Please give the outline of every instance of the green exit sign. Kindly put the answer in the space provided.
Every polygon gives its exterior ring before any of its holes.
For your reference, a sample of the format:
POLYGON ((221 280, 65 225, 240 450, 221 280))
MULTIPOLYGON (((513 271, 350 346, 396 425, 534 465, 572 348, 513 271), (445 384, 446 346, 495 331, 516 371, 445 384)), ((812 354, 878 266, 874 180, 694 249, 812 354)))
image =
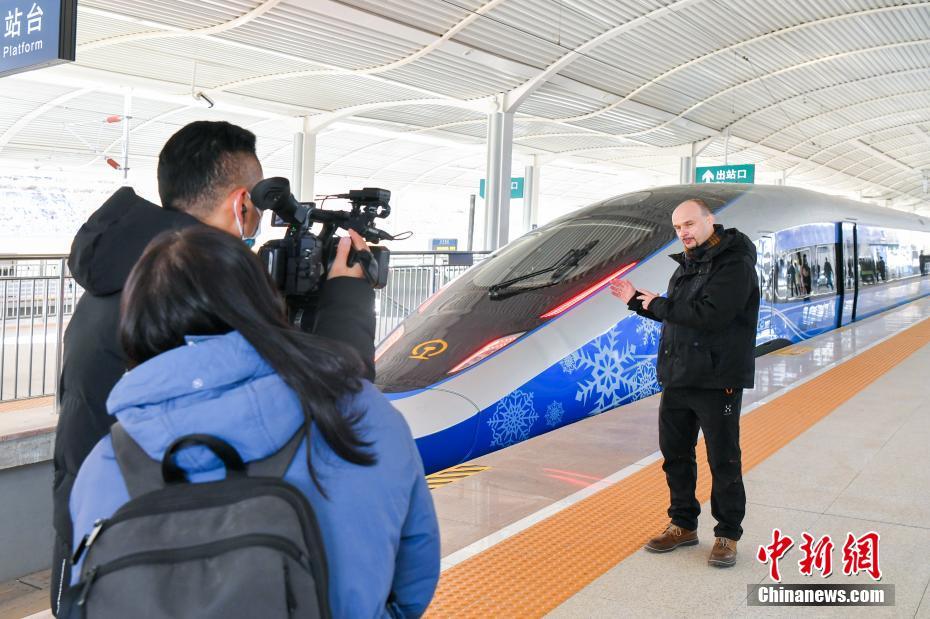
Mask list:
MULTIPOLYGON (((511 193, 510 197, 513 199, 520 199, 524 198, 524 191, 525 177, 513 177, 511 180, 511 193)), ((485 197, 486 179, 481 178, 479 184, 479 195, 483 200, 485 197)))
POLYGON ((732 165, 701 167, 697 167, 695 173, 695 183, 745 183, 750 184, 754 183, 755 164, 745 164, 743 165, 732 165))

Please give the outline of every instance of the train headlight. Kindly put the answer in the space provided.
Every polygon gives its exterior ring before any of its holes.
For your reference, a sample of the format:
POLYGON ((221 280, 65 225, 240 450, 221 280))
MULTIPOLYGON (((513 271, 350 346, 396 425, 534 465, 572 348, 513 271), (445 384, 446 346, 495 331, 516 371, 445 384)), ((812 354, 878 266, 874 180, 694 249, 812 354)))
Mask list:
POLYGON ((540 316, 541 319, 546 319, 554 317, 564 312, 598 291, 612 280, 620 276, 636 266, 637 262, 632 262, 579 293, 540 316))
POLYGON ((487 344, 470 356, 464 361, 450 370, 447 374, 453 374, 473 365, 503 348, 522 336, 526 332, 522 332, 501 337, 487 344))

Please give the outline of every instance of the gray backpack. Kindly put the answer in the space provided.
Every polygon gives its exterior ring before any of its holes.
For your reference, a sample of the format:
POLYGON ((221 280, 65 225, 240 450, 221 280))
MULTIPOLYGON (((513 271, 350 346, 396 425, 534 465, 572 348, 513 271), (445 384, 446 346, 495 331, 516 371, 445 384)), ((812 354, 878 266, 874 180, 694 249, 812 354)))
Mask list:
POLYGON ((323 543, 313 510, 302 492, 282 480, 306 432, 302 429, 280 450, 266 459, 245 465, 234 447, 214 436, 198 434, 178 438, 168 449, 161 463, 151 459, 118 422, 111 429, 114 451, 131 499, 110 518, 98 520, 74 553, 73 562, 85 555, 80 582, 70 588, 64 617, 174 619, 186 617, 261 618, 329 618, 328 577, 323 543), (226 464, 226 478, 215 482, 189 484, 184 471, 174 461, 179 450, 195 445, 206 446, 226 464))

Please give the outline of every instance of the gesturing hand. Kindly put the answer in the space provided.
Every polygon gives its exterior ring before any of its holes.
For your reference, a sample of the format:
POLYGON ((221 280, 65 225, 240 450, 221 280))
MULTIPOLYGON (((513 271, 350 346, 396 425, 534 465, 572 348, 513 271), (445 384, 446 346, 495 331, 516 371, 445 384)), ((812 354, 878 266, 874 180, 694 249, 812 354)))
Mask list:
POLYGON ((624 303, 628 303, 632 299, 636 292, 635 286, 630 281, 621 279, 616 279, 611 281, 610 286, 612 295, 621 299, 624 303))

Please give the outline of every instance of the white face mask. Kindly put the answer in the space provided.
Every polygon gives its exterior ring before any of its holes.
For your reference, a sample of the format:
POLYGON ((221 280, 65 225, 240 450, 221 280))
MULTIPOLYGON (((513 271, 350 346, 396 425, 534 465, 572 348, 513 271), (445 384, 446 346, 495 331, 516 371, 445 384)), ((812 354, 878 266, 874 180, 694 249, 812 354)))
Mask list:
POLYGON ((256 239, 259 235, 261 230, 261 212, 259 212, 259 219, 255 230, 252 235, 246 236, 244 232, 244 222, 240 220, 241 214, 239 210, 239 203, 237 199, 233 204, 234 218, 236 222, 238 231, 239 231, 241 240, 250 248, 254 246, 256 239))

